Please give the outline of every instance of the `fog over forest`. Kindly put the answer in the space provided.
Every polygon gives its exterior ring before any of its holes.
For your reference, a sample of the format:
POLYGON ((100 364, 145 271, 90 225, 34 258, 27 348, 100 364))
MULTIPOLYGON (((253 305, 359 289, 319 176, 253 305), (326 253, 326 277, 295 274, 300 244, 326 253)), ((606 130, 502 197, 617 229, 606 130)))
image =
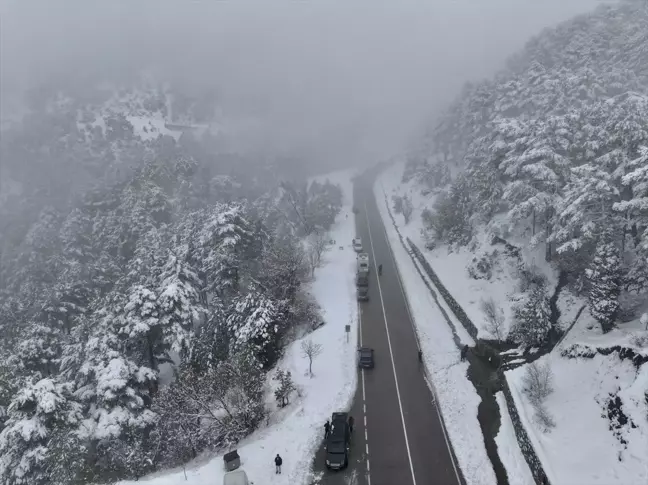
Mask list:
POLYGON ((206 483, 296 485, 444 484, 489 485, 645 484, 648 449, 648 2, 642 0, 403 0, 0 0, 0 485, 135 485, 202 485, 206 483))
MULTIPOLYGON (((252 114, 257 123, 246 134, 245 147, 268 151, 273 148, 320 161, 340 165, 388 156, 421 131, 424 121, 435 116, 468 80, 490 75, 503 66, 504 60, 541 29, 594 7, 597 0, 542 1, 518 0, 424 2, 420 1, 378 2, 307 1, 303 2, 220 1, 208 2, 138 1, 90 2, 70 0, 63 2, 3 0, 0 4, 2 15, 2 87, 6 100, 8 93, 46 79, 75 78, 90 72, 102 79, 131 74, 146 66, 162 73, 164 77, 198 88, 216 88, 224 111, 234 117, 252 114)), ((4 111, 11 103, 3 102, 4 111)))

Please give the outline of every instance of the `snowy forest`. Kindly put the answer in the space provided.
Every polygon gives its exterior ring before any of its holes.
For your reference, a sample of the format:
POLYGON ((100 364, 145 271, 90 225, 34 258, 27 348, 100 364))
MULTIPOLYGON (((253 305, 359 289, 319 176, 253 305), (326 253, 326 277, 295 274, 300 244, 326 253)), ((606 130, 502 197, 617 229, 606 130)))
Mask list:
MULTIPOLYGON (((644 301, 648 285, 648 10, 644 1, 626 1, 614 6, 604 6, 545 31, 530 40, 493 79, 468 84, 417 149, 410 153, 403 181, 419 179, 425 193, 438 194, 422 213, 425 239, 430 249, 439 244, 472 246, 477 228, 500 220, 496 234, 505 240, 509 234, 522 235, 530 246, 543 245, 545 258, 564 275, 571 290, 587 298, 590 311, 604 334, 623 322, 638 318, 636 301, 644 301)), ((543 344, 550 331, 548 301, 549 289, 531 266, 523 269, 523 294, 515 310, 516 322, 508 338, 529 345, 543 344)))
POLYGON ((266 376, 288 342, 320 323, 318 308, 308 289, 328 229, 343 205, 340 186, 285 176, 273 166, 249 160, 220 148, 217 137, 152 133, 153 125, 135 126, 134 119, 154 118, 174 99, 174 113, 186 125, 208 118, 216 103, 211 96, 192 100, 153 89, 122 88, 107 95, 76 86, 65 91, 50 88, 31 92, 24 120, 3 130, 1 147, 3 195, 0 205, 0 452, 0 483, 10 485, 107 483, 183 464, 207 450, 218 450, 234 444, 264 422, 266 376))

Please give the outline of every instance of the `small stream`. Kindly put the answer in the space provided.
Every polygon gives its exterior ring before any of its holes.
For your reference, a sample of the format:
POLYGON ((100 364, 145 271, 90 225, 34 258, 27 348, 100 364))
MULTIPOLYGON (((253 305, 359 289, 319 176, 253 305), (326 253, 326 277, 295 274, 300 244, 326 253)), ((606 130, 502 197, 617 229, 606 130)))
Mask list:
POLYGON ((487 455, 492 465, 498 485, 508 485, 509 483, 507 471, 500 458, 495 440, 501 425, 501 414, 495 395, 500 389, 500 385, 497 370, 491 366, 488 360, 470 351, 467 357, 469 364, 467 376, 481 399, 478 409, 477 417, 480 425, 487 455))
POLYGON ((550 309, 550 315, 551 329, 548 336, 548 342, 550 347, 549 351, 551 351, 562 335, 563 331, 559 326, 559 320, 561 316, 561 313, 557 305, 558 299, 562 290, 568 283, 568 275, 566 271, 561 271, 558 277, 558 281, 554 292, 549 301, 550 309))

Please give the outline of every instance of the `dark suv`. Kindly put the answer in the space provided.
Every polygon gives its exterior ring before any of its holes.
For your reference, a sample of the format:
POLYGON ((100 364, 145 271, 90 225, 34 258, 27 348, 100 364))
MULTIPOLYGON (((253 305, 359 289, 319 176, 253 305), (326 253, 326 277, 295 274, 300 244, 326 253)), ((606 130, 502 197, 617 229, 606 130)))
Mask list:
POLYGON ((347 467, 349 458, 350 431, 348 423, 348 414, 343 412, 336 412, 332 416, 330 433, 326 441, 326 464, 327 468, 332 469, 339 470, 347 467))
POLYGON ((358 349, 358 363, 359 367, 364 368, 374 368, 374 349, 367 347, 362 347, 358 349))

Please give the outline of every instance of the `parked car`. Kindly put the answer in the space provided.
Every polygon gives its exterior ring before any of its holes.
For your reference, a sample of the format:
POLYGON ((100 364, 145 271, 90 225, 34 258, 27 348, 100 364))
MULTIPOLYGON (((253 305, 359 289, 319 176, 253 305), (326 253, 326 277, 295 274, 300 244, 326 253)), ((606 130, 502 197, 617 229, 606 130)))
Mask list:
POLYGON ((369 299, 368 286, 358 286, 357 289, 357 300, 360 301, 369 301, 369 299))
POLYGON ((364 260, 358 260, 357 265, 357 270, 358 272, 362 272, 369 273, 369 262, 364 260))
POLYGON ((358 349, 358 366, 361 368, 374 368, 374 349, 367 347, 362 347, 358 349))
POLYGON ((350 435, 350 431, 348 423, 348 413, 342 412, 335 412, 332 415, 330 432, 325 445, 326 451, 325 463, 327 468, 332 469, 339 470, 347 467, 349 462, 350 435))
POLYGON ((359 253, 362 252, 363 248, 361 238, 354 238, 352 242, 353 248, 355 251, 359 253))

